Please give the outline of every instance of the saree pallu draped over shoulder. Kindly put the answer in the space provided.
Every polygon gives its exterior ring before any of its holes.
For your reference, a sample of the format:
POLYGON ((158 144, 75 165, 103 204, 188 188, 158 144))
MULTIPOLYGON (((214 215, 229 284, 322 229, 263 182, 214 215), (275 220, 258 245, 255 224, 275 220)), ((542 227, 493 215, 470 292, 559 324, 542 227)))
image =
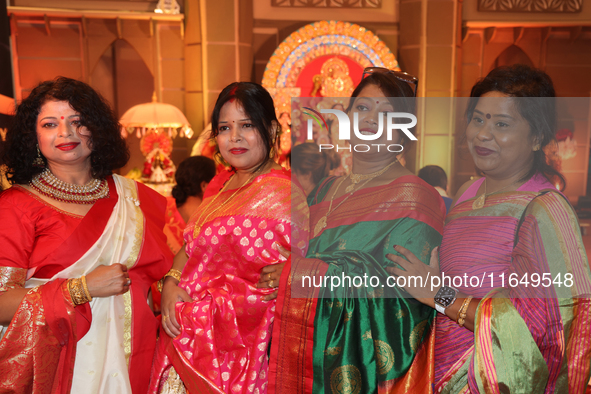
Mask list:
MULTIPOLYGON (((442 270, 452 266, 471 275, 481 275, 484 270, 495 273, 495 279, 504 273, 506 280, 503 289, 498 285, 492 289, 483 289, 482 299, 476 312, 474 334, 459 331, 438 322, 438 327, 448 327, 437 336, 436 365, 446 365, 436 384, 436 393, 501 393, 506 392, 583 394, 587 391, 591 370, 591 275, 576 216, 570 204, 556 191, 537 196, 538 192, 501 193, 487 198, 485 207, 475 211, 471 210, 472 199, 455 206, 447 217, 446 230, 440 254, 442 270), (531 281, 536 275, 546 279, 537 286, 531 281), (466 266, 459 256, 474 256, 466 266), (509 286, 508 280, 512 275, 519 280, 509 286), (497 239, 493 246, 485 237, 497 239), (530 279, 530 285, 525 284, 522 278, 530 279), (449 347, 449 343, 455 343, 455 350, 449 347), (491 221, 497 223, 492 232, 491 221), (476 263, 483 259, 487 260, 481 265, 476 263), (522 225, 517 226, 523 214, 522 225)), ((459 289, 474 296, 474 289, 459 289)))
MULTIPOLYGON (((330 214, 327 227, 311 240, 306 259, 292 256, 291 269, 282 275, 272 342, 270 388, 277 393, 429 393, 433 380, 433 351, 434 347, 433 324, 434 310, 413 299, 402 289, 387 286, 388 275, 384 268, 390 263, 385 254, 396 253, 394 245, 404 245, 428 265, 431 250, 440 244, 445 210, 443 200, 434 189, 415 176, 404 176, 386 185, 357 191, 330 214), (354 283, 334 292, 330 288, 331 279, 344 276, 372 278, 360 285, 354 283)), ((329 209, 327 193, 335 179, 329 177, 310 197, 310 228, 314 228, 329 209)), ((332 206, 336 206, 343 200, 335 199, 332 206)))
POLYGON ((156 321, 146 302, 146 294, 152 281, 164 274, 172 258, 167 249, 162 230, 165 201, 162 197, 133 181, 114 175, 109 181, 111 197, 97 201, 72 234, 54 248, 39 265, 31 269, 11 268, 7 270, 16 274, 8 280, 18 287, 32 288, 23 299, 0 344, 0 391, 19 393, 119 392, 126 393, 146 390, 147 369, 155 345, 156 321), (126 265, 132 282, 131 290, 122 295, 94 299, 89 303, 74 307, 67 286, 67 279, 86 275, 100 265, 118 264, 126 265), (140 321, 143 329, 136 331, 140 321), (49 275, 37 277, 43 271, 49 275))
POLYGON ((200 208, 190 220, 185 232, 189 259, 184 268, 179 286, 188 292, 193 301, 176 303, 176 317, 181 326, 181 334, 173 339, 164 334, 160 338, 153 366, 150 392, 169 392, 181 382, 189 393, 266 393, 268 377, 268 351, 276 301, 263 301, 263 297, 275 289, 256 289, 261 269, 266 266, 286 261, 279 251, 279 246, 291 251, 291 181, 289 172, 273 170, 269 173, 259 176, 235 195, 236 189, 217 193, 231 174, 222 173, 212 180, 200 208))

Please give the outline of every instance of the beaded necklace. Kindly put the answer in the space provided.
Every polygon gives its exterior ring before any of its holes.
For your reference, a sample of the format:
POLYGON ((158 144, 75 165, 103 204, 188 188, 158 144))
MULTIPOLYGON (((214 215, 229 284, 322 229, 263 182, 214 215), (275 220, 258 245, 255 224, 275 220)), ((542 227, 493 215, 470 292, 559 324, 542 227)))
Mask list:
POLYGON ((34 176, 29 185, 41 194, 58 201, 67 203, 86 204, 93 204, 99 199, 109 197, 109 189, 106 179, 99 180, 94 178, 85 185, 79 185, 67 183, 59 180, 47 167, 43 172, 34 176))

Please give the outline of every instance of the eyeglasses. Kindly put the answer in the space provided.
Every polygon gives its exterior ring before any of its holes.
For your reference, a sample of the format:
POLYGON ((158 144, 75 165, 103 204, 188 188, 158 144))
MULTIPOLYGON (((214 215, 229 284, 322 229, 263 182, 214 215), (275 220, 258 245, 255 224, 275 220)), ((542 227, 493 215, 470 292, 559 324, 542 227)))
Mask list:
POLYGON ((413 90, 414 97, 416 97, 418 86, 418 78, 408 73, 400 71, 396 71, 392 70, 382 67, 366 67, 363 72, 362 79, 371 74, 376 73, 389 74, 393 75, 396 79, 400 80, 409 84, 413 90))

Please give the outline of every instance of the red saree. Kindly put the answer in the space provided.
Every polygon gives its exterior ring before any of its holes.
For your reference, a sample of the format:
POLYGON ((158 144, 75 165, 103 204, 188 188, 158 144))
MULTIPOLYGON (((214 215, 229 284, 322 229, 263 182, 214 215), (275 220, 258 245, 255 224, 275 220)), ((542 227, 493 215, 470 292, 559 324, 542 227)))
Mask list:
MULTIPOLYGON (((3 225, 0 229, 0 292, 15 287, 34 287, 23 300, 0 343, 0 376, 11 376, 0 381, 0 389, 18 393, 66 393, 71 391, 94 391, 143 392, 147 390, 149 368, 155 345, 157 322, 146 301, 149 286, 168 270, 172 259, 162 232, 165 202, 163 197, 144 186, 131 181, 108 177, 110 197, 97 201, 85 217, 79 217, 59 210, 21 187, 16 186, 0 194, 0 215, 3 225), (84 264, 92 255, 101 256, 101 251, 114 249, 119 243, 132 244, 132 253, 124 257, 132 283, 130 292, 120 296, 94 299, 89 303, 74 308, 65 285, 67 276, 59 276, 77 266, 84 270, 84 264), (107 331, 96 337, 88 336, 106 323, 94 321, 100 300, 120 300, 125 309, 121 316, 124 332, 118 334, 107 331), (112 339, 114 335, 122 335, 123 352, 113 352, 102 342, 103 338, 112 339), (131 239, 126 240, 117 232, 124 222, 135 221, 135 231, 131 239), (129 216, 117 217, 120 202, 132 206, 129 216), (100 370, 83 370, 84 363, 92 363, 97 359, 103 363, 100 370), (120 197, 117 185, 124 185, 125 198, 120 197), (114 365, 124 365, 123 371, 116 371, 114 365)), ((109 264, 99 258, 96 264, 109 264)))

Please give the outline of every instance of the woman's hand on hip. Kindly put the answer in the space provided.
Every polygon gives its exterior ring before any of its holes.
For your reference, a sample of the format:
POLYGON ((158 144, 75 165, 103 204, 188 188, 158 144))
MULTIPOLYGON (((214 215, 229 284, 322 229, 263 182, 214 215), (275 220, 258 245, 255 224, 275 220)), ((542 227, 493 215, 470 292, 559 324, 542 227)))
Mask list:
POLYGON ((393 248, 405 257, 403 257, 392 254, 387 254, 386 257, 400 266, 403 269, 396 267, 386 267, 387 272, 398 277, 397 284, 405 284, 404 289, 417 300, 424 304, 434 307, 434 298, 440 287, 440 280, 432 280, 433 277, 440 277, 439 261, 438 256, 439 247, 434 248, 431 253, 430 264, 426 265, 420 260, 410 251, 402 246, 397 245, 393 248), (437 286, 432 286, 432 284, 437 284, 437 286))
POLYGON ((176 303, 181 302, 192 302, 193 300, 186 291, 178 286, 178 281, 172 277, 169 276, 165 278, 162 292, 161 303, 162 325, 166 334, 173 338, 177 337, 181 332, 181 327, 176 319, 175 308, 176 303))
POLYGON ((92 297, 107 297, 115 295, 123 294, 129 290, 131 283, 127 267, 119 263, 108 266, 99 266, 86 275, 86 281, 89 292, 92 297))

